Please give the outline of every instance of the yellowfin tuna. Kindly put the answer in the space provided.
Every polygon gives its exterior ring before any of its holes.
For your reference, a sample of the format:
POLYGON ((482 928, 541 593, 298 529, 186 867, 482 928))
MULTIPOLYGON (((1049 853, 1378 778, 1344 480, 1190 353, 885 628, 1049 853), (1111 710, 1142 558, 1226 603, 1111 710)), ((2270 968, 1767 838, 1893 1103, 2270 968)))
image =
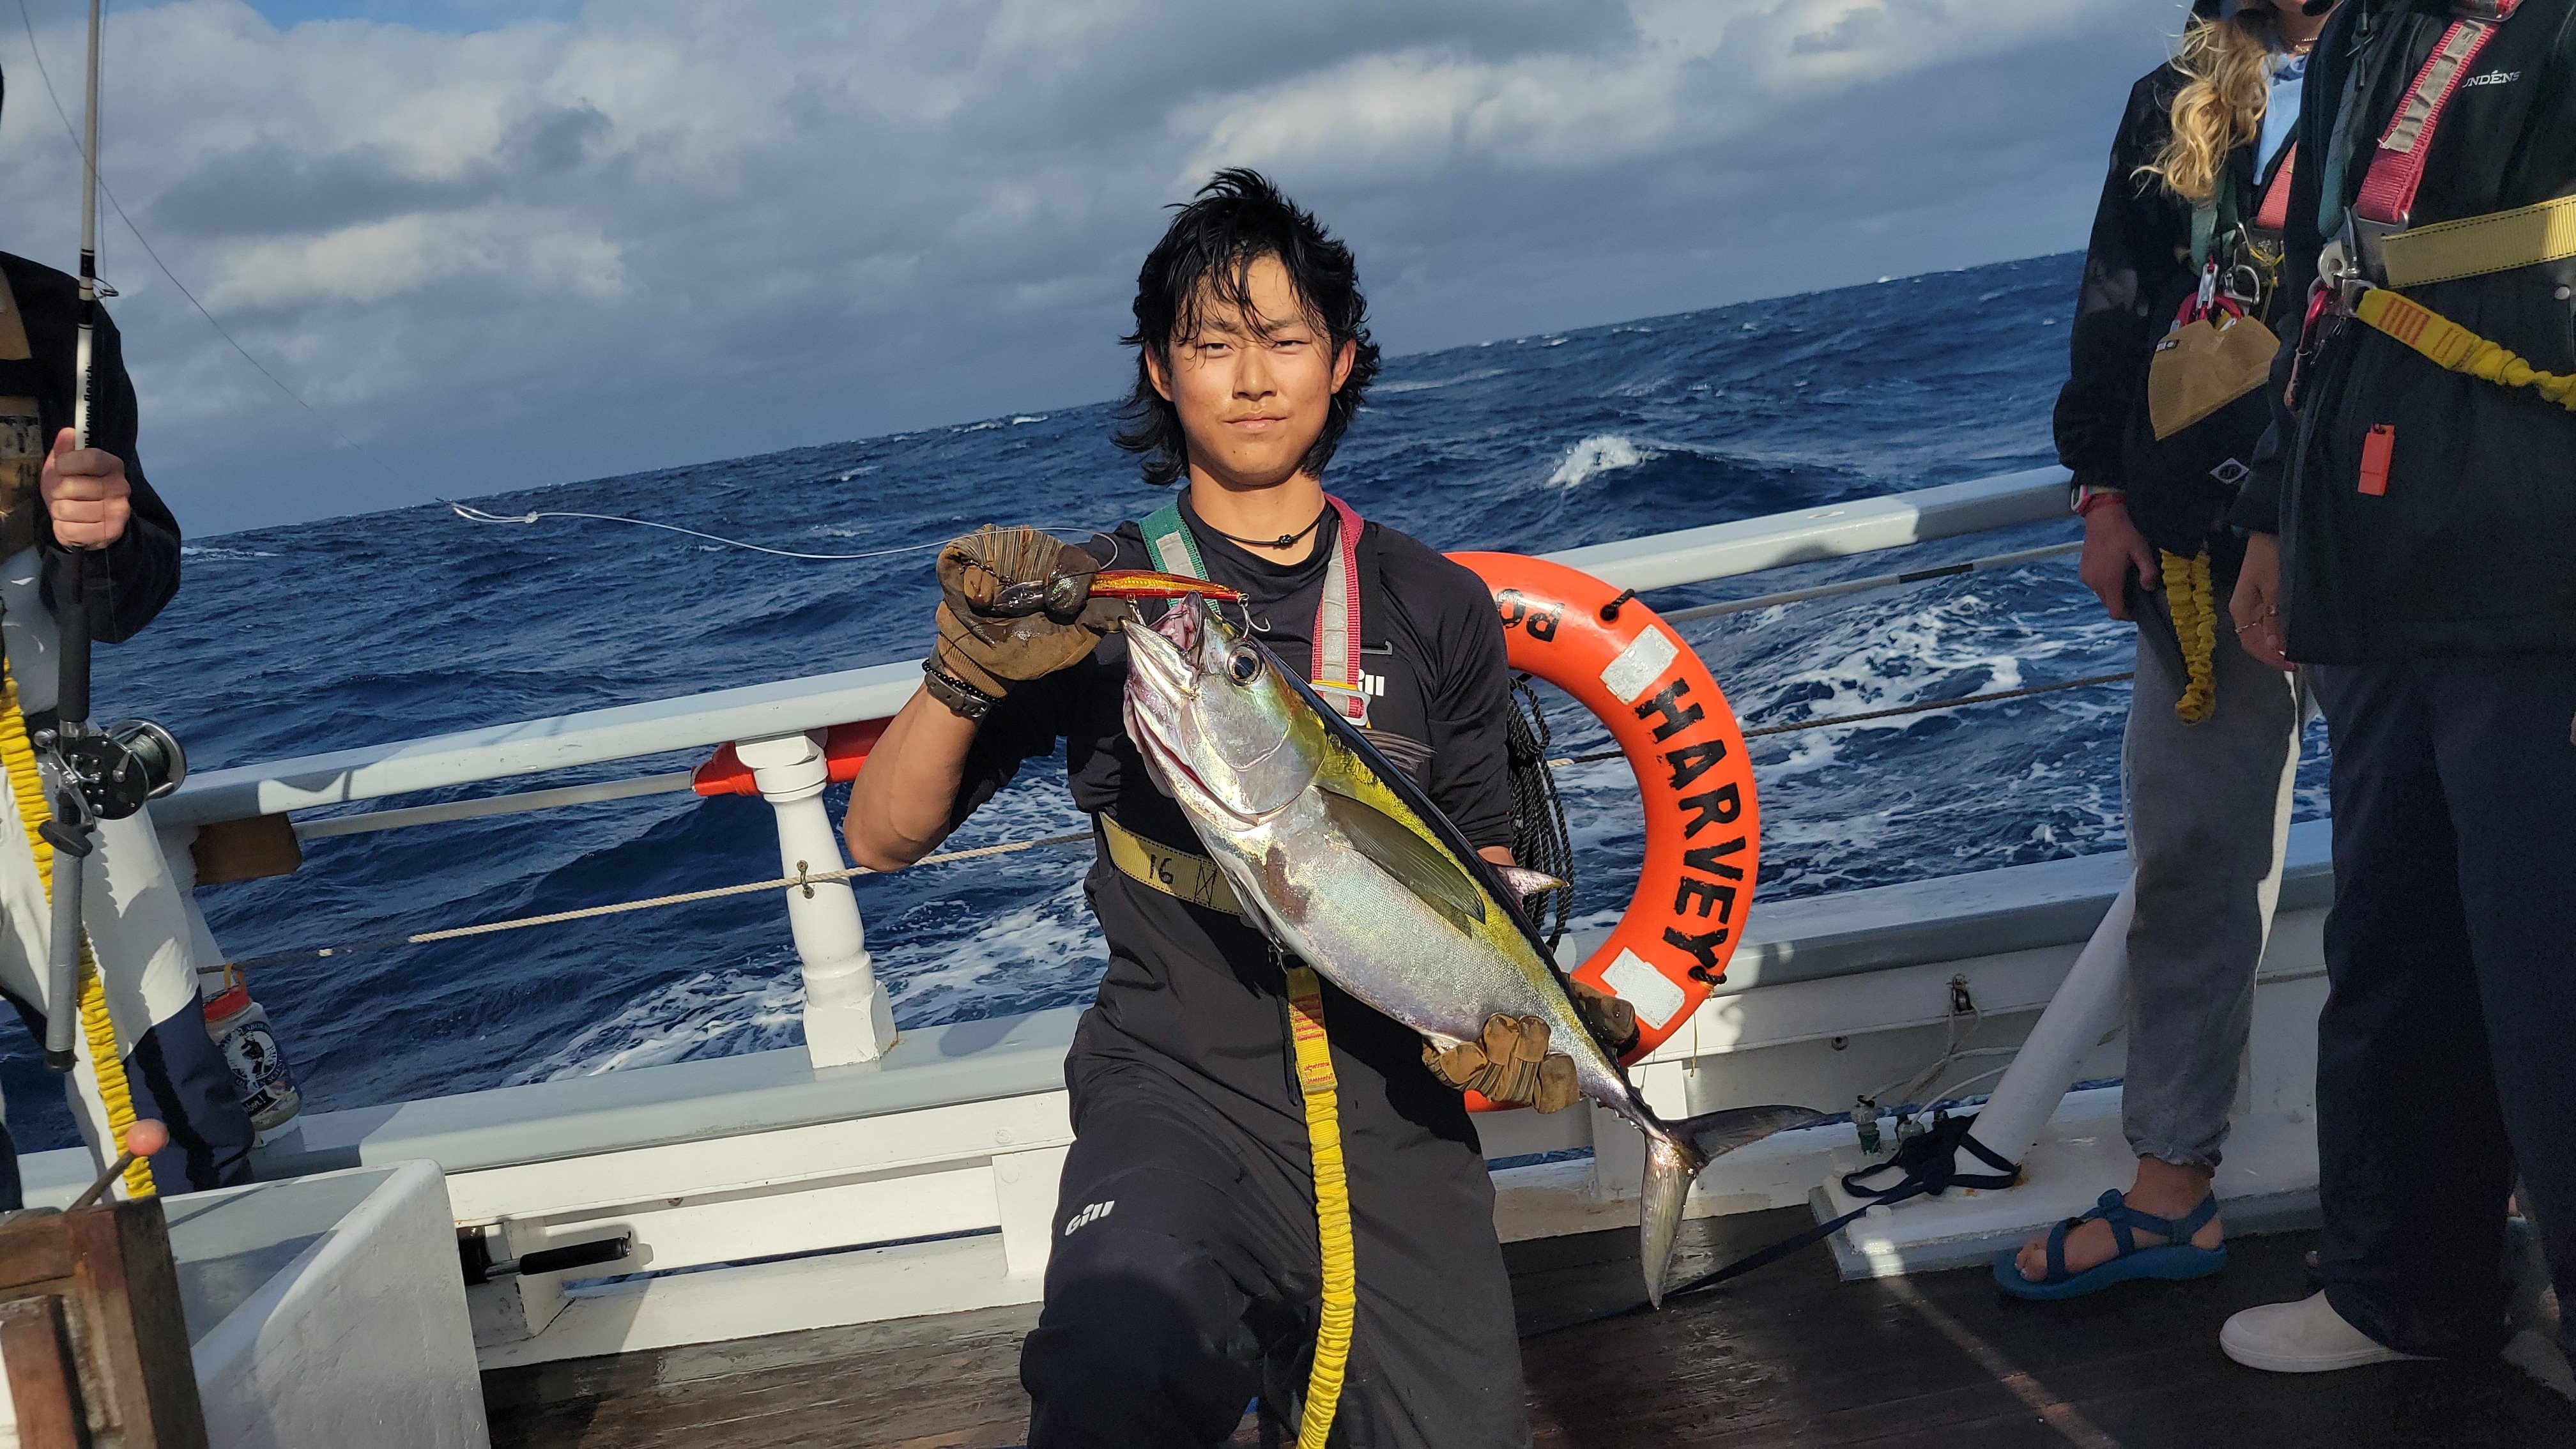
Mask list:
POLYGON ((1582 1094, 1635 1125, 1647 1138, 1641 1242, 1648 1297, 1659 1304, 1686 1192, 1714 1156, 1818 1116, 1805 1108, 1757 1105, 1667 1124, 1647 1106, 1616 1060, 1588 1033, 1551 959, 1518 904, 1520 890, 1474 850, 1418 788, 1265 648, 1236 632, 1195 595, 1181 599, 1155 628, 1130 627, 1125 713, 1129 733, 1185 813, 1239 900, 1274 941, 1351 995, 1442 1045, 1475 1038, 1491 1015, 1536 1016, 1549 1024, 1552 1045, 1572 1056, 1582 1094))

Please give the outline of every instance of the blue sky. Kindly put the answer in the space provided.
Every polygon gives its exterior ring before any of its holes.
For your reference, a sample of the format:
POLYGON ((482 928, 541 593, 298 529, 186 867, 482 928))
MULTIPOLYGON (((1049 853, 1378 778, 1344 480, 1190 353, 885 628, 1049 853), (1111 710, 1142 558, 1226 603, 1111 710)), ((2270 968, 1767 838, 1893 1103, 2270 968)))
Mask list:
MULTIPOLYGON (((1262 166, 1355 245, 1382 342, 1399 353, 2081 247, 2121 100, 2182 21, 2180 0, 1318 0, 1287 7, 1240 0, 528 0, 173 0, 111 14, 107 178, 159 253, 245 347, 328 419, 319 424, 232 352, 110 219, 103 256, 146 411, 145 464, 196 533, 598 476, 1093 400, 1119 390, 1129 288, 1168 205, 1221 164, 1262 166)), ((0 248, 68 265, 78 169, 15 25, 0 26, 10 97, 0 143, 0 248)), ((79 0, 26 0, 57 79, 76 73, 79 0)))

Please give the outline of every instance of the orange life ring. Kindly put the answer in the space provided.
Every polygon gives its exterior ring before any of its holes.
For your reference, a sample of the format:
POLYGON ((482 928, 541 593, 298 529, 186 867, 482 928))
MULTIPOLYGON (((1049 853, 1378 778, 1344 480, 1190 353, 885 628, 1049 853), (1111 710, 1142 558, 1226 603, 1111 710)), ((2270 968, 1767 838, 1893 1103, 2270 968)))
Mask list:
POLYGON ((1510 665, 1567 692, 1603 722, 1637 776, 1647 837, 1640 880, 1616 929, 1571 975, 1626 999, 1637 1011, 1641 1038, 1631 1061, 1671 1037, 1721 981, 1750 911, 1759 859, 1759 805, 1741 731, 1720 688, 1685 640, 1651 610, 1597 578, 1563 565, 1515 554, 1463 552, 1449 557, 1477 573, 1491 589, 1504 624, 1510 665))

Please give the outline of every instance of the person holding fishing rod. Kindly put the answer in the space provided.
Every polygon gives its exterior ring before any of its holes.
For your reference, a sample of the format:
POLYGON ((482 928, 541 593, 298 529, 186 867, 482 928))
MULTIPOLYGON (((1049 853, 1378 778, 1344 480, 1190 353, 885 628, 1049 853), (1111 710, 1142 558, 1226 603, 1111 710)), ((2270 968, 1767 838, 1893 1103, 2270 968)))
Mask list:
MULTIPOLYGON (((138 408, 116 328, 75 277, 0 251, 0 660, 0 759, 9 785, 0 838, 0 990, 62 1072, 76 1125, 102 1164, 114 1157, 128 1121, 159 1116, 171 1129, 166 1147, 124 1177, 127 1194, 212 1187, 248 1180, 253 1131, 227 1066, 205 1030, 185 903, 146 814, 70 805, 60 774, 37 759, 81 746, 53 743, 87 718, 87 643, 125 641, 149 624, 179 587, 180 533, 173 515, 145 478, 137 454, 138 408), (57 960, 56 910, 77 907, 88 951, 57 960), (79 875, 62 908, 55 886, 79 875), (75 829, 82 812, 101 817, 75 829)), ((0 1210, 22 1205, 14 1144, 0 1127, 0 1210)), ((103 733, 85 759, 125 758, 103 733)), ((133 779, 134 803, 163 781, 133 779)))
MULTIPOLYGON (((1494 1231, 1492 1188, 1459 1087, 1547 1108, 1572 1099, 1538 1019, 1494 1017, 1483 1038, 1435 1059, 1412 1032, 1283 960, 1233 901, 1179 806, 1155 782, 1122 720, 1125 604, 1085 594, 1096 567, 1188 573, 1242 597, 1222 606, 1341 710, 1428 793, 1482 855, 1508 865, 1516 829, 1506 754, 1510 682, 1499 616, 1478 577, 1325 493, 1321 477, 1378 367, 1351 252, 1256 173, 1225 171, 1182 208, 1143 266, 1134 306, 1137 374, 1120 445, 1141 456, 1149 483, 1183 485, 1180 497, 1091 552, 1027 529, 985 529, 942 550, 937 644, 923 687, 891 723, 853 786, 846 837, 858 864, 891 871, 923 857, 1030 759, 1064 746, 1072 796, 1095 819, 1098 855, 1085 886, 1111 960, 1066 1066, 1076 1136, 1062 1178, 1042 1317, 1022 1352, 1032 1449, 1209 1445, 1230 1437, 1252 1398, 1302 1443, 1495 1449, 1529 1442, 1510 1289, 1494 1231), (1330 1290, 1332 1223, 1345 1217, 1356 1257, 1355 1304, 1330 1290), (1291 1032, 1292 999, 1318 1003, 1329 1047, 1291 1032), (1344 1160, 1347 1197, 1315 1186, 1328 1141, 1344 1160), (1337 1126, 1314 1117, 1315 1080, 1338 1109, 1337 1126)), ((1613 1006, 1591 1008, 1608 1043, 1636 1030, 1613 1006)))
POLYGON ((2282 237, 2299 156, 2293 138, 2308 50, 2324 21, 2293 0, 2198 0, 2174 58, 2135 83, 2117 136, 2090 241, 2054 430, 2086 534, 2078 574, 2114 619, 2135 621, 2137 673, 2121 763, 2136 909, 2125 943, 2129 986, 2123 1128, 2137 1162, 2132 1184, 1995 1263, 1997 1285, 2016 1297, 2051 1300, 2082 1296, 2130 1279, 2202 1277, 2227 1263, 2212 1181, 2227 1137, 2282 865, 2307 697, 2297 683, 2257 663, 2219 616, 2246 547, 2224 518, 2271 419, 2264 387, 2284 316, 2294 325, 2304 298, 2280 285, 2282 237))

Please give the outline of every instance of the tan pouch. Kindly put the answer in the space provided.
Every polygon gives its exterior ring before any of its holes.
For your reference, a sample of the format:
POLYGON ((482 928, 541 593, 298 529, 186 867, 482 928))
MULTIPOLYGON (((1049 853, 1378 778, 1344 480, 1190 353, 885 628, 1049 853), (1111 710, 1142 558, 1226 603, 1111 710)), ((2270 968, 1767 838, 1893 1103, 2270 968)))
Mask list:
MULTIPOLYGON (((35 523, 42 464, 49 449, 49 440, 44 437, 39 402, 33 397, 0 396, 0 558, 8 557, 35 543, 35 523)), ((31 354, 23 322, 4 274, 0 274, 0 360, 27 360, 31 354)))
POLYGON ((2266 382, 2280 341, 2265 325, 2247 318, 2224 318, 2225 326, 2206 318, 2176 329, 2158 343, 2150 362, 2147 393, 2150 419, 2155 439, 2160 442, 2212 415, 2266 382))
POLYGON ((0 396, 0 559, 11 556, 36 542, 36 520, 42 464, 48 451, 36 398, 0 396))

